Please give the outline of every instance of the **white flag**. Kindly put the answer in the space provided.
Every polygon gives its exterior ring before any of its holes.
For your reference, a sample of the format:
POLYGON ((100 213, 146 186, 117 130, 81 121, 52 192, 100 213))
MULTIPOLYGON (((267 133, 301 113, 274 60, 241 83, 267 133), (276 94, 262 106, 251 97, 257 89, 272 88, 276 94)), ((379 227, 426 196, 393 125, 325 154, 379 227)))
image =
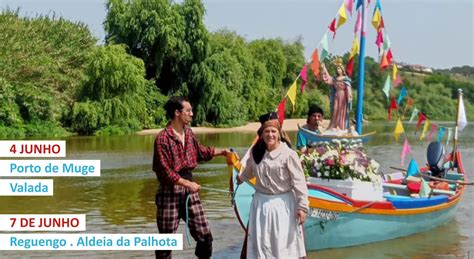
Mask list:
POLYGON ((457 123, 458 125, 458 130, 461 131, 464 129, 467 124, 467 120, 464 106, 462 97, 459 104, 458 119, 457 123))

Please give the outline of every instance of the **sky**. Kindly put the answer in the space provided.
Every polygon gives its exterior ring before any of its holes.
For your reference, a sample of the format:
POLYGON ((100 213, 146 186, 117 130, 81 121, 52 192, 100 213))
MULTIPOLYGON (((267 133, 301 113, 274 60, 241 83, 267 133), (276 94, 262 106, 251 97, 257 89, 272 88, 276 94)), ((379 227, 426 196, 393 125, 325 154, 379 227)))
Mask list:
MULTIPOLYGON (((474 0, 380 0, 386 29, 392 44, 392 51, 395 61, 421 65, 436 68, 446 68, 465 65, 474 66, 474 0)), ((318 45, 332 19, 335 18, 343 0, 202 0, 206 9, 205 23, 210 32, 225 28, 236 32, 249 40, 265 38, 280 38, 291 42, 301 37, 305 50, 307 60, 318 45)), ((88 25, 90 30, 101 42, 104 37, 103 23, 106 13, 105 0, 0 0, 0 8, 20 9, 20 14, 24 16, 34 16, 38 14, 56 14, 73 21, 80 21, 88 25)), ((330 52, 339 56, 351 50, 355 18, 348 15, 348 21, 337 32, 336 38, 328 43, 330 52)), ((371 0, 368 10, 366 54, 372 57, 377 57, 377 48, 375 44, 375 30, 370 23, 375 1, 371 0)))

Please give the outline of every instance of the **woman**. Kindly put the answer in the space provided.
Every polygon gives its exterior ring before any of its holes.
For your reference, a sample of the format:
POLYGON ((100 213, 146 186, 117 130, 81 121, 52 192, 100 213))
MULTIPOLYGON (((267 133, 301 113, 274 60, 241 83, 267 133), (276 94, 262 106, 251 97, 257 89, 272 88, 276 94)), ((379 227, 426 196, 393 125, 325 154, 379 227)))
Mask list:
POLYGON ((331 94, 331 120, 328 129, 345 130, 348 128, 348 103, 352 101, 351 80, 346 74, 342 63, 342 59, 338 58, 340 59, 336 59, 336 65, 337 77, 331 77, 326 68, 324 63, 321 64, 322 70, 323 81, 333 87, 333 94, 331 94))
POLYGON ((239 176, 239 181, 247 181, 256 176, 255 194, 252 201, 247 236, 247 258, 300 258, 306 255, 304 244, 302 229, 308 210, 308 201, 306 181, 300 161, 296 153, 285 143, 286 139, 282 138, 281 125, 277 119, 271 119, 264 122, 258 131, 259 138, 252 148, 250 157, 244 170, 239 176))

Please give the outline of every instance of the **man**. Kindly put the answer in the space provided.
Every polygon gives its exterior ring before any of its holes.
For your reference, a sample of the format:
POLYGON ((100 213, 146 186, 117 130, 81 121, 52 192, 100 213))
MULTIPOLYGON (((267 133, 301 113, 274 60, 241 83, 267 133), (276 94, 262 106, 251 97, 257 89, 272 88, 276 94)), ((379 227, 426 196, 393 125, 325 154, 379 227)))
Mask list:
MULTIPOLYGON (((301 127, 320 135, 321 132, 319 128, 319 124, 322 122, 324 114, 322 109, 319 106, 315 105, 311 105, 309 108, 307 115, 307 124, 301 127)), ((302 153, 306 153, 308 151, 308 147, 310 147, 310 144, 301 129, 298 131, 297 138, 297 149, 301 151, 302 153)))
MULTIPOLYGON (((192 171, 199 161, 207 161, 218 155, 226 156, 229 151, 202 146, 199 142, 189 126, 193 115, 192 106, 185 97, 171 97, 164 106, 167 118, 170 120, 165 129, 158 133, 155 141, 153 163, 153 170, 156 174, 160 185, 156 195, 157 215, 157 225, 160 233, 176 233, 180 219, 185 219, 187 208, 189 219, 188 224, 191 235, 197 242, 195 254, 198 258, 210 258, 212 254, 212 235, 198 193, 200 185, 192 181, 192 171), (188 209, 185 205, 188 194, 190 195, 188 209)), ((159 250, 155 252, 157 258, 171 258, 171 251, 159 250)))

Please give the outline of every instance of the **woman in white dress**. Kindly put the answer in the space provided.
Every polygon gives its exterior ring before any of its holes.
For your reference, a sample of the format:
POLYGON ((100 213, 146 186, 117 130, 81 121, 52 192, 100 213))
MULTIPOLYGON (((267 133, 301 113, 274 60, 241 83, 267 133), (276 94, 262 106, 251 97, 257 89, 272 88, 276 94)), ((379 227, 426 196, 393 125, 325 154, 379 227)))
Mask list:
POLYGON ((282 137, 281 126, 277 119, 271 119, 264 122, 259 130, 259 139, 252 149, 250 157, 245 168, 239 176, 239 181, 247 181, 256 176, 256 191, 251 206, 247 237, 247 258, 300 258, 306 256, 303 237, 303 225, 308 209, 307 187, 301 163, 295 151, 290 148, 287 141, 282 137))

